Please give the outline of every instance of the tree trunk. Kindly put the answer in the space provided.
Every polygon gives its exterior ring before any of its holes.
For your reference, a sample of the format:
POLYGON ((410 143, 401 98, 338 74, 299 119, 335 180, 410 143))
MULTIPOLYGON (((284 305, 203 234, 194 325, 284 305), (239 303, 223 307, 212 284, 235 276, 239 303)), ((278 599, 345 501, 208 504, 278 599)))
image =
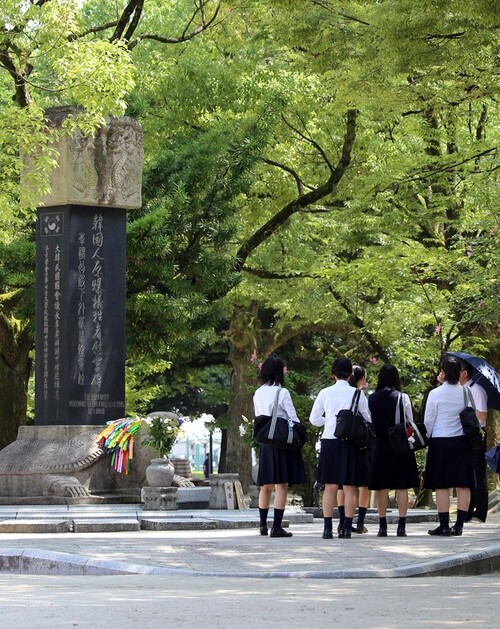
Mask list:
POLYGON ((253 417, 253 395, 256 385, 256 365, 252 364, 252 356, 257 345, 256 336, 258 323, 257 314, 257 304, 253 303, 246 307, 238 307, 234 309, 229 335, 231 346, 229 355, 231 366, 230 395, 228 416, 227 439, 226 472, 231 473, 238 473, 245 493, 252 483, 251 474, 251 449, 247 440, 240 435, 239 426, 243 423, 242 414, 251 421, 253 417))
MULTIPOLYGON (((248 368, 244 363, 245 357, 235 356, 232 361, 229 419, 228 424, 226 466, 228 473, 238 473, 245 493, 251 483, 251 449, 245 439, 241 437, 239 427, 242 422, 242 415, 246 416, 249 420, 253 419, 253 390, 249 385, 248 368)), ((251 358, 248 354, 247 361, 251 358)))
POLYGON ((26 423, 27 401, 27 390, 31 367, 29 352, 31 344, 26 335, 22 334, 17 339, 15 325, 10 325, 6 318, 2 316, 0 324, 0 450, 17 439, 18 428, 26 423))
POLYGON ((218 473, 227 473, 227 461, 226 463, 227 455, 227 429, 223 428, 221 431, 221 441, 219 457, 218 466, 218 473))

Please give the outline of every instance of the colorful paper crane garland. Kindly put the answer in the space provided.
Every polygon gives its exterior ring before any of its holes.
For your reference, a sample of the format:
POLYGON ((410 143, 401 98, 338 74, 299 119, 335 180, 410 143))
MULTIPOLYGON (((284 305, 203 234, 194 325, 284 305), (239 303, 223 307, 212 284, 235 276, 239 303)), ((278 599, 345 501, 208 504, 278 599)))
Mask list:
POLYGON ((134 437, 141 427, 142 419, 137 417, 135 418, 125 418, 107 422, 107 426, 97 437, 99 445, 105 452, 112 455, 111 464, 116 471, 126 475, 129 473, 134 452, 134 437))

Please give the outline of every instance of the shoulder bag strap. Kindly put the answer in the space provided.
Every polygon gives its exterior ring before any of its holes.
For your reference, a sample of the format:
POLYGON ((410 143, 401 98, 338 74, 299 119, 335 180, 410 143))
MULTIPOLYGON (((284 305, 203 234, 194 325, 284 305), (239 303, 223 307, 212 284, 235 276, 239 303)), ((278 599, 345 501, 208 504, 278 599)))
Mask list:
POLYGON ((467 386, 463 386, 464 405, 465 407, 470 406, 475 409, 475 405, 473 397, 469 387, 467 386))
POLYGON ((357 415, 358 411, 359 402, 361 391, 360 389, 356 389, 356 390, 353 396, 350 409, 351 409, 354 415, 357 415))
POLYGON ((404 393, 400 393, 400 403, 399 401, 400 407, 400 413, 403 418, 403 419, 405 426, 409 423, 409 419, 406 415, 406 409, 404 405, 405 395, 404 393))
POLYGON ((274 436, 277 421, 277 417, 279 397, 281 389, 282 388, 278 387, 276 394, 275 400, 272 413, 270 426, 268 436, 271 440, 274 436))
POLYGON ((401 416, 405 417, 404 416, 404 409, 403 405, 402 394, 400 393, 399 392, 396 406, 395 417, 395 425, 401 423, 401 416))
POLYGON ((404 394, 400 393, 400 397, 401 411, 404 417, 405 425, 409 425, 413 431, 413 436, 421 442, 421 446, 425 446, 425 435, 423 435, 418 427, 414 421, 414 420, 406 416, 406 411, 404 407, 403 400, 403 395, 404 394))
POLYGON ((275 400, 272 413, 272 417, 275 418, 277 417, 279 399, 281 388, 279 387, 278 386, 275 398, 275 400))

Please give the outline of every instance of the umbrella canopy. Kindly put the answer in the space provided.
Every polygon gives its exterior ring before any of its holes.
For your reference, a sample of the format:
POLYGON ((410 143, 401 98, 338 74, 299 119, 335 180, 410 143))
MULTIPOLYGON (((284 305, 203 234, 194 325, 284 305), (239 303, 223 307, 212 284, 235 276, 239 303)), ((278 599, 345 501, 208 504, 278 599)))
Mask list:
POLYGON ((485 457, 487 464, 494 473, 500 474, 500 445, 496 445, 491 449, 486 452, 485 457))
POLYGON ((446 355, 454 356, 469 363, 472 368, 472 380, 482 386, 486 391, 488 398, 488 407, 493 409, 500 410, 500 377, 493 367, 487 363, 484 359, 464 352, 452 352, 448 351, 446 355))

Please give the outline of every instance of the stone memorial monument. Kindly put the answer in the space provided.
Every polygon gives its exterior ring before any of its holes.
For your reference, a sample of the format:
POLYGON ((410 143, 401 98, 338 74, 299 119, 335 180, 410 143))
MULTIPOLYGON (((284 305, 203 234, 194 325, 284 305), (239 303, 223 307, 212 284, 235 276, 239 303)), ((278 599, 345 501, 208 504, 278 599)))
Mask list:
MULTIPOLYGON (((59 167, 52 173, 51 191, 42 201, 43 206, 38 211, 37 233, 36 290, 35 424, 40 425, 64 425, 101 424, 125 415, 125 312, 126 210, 141 207, 142 132, 136 120, 125 118, 111 119, 93 136, 84 137, 78 132, 72 137, 63 137, 58 146, 60 156, 59 167)), ((76 112, 71 107, 47 111, 49 123, 59 128, 66 117, 76 112)))
MULTIPOLYGON (((97 446, 95 438, 107 421, 123 417, 125 412, 125 291, 126 211, 141 207, 141 186, 143 155, 142 132, 138 123, 129 117, 110 118, 94 135, 85 136, 77 132, 71 137, 63 136, 58 145, 59 163, 51 178, 51 192, 41 200, 37 219, 36 293, 35 422, 35 426, 21 428, 17 440, 0 452, 0 501, 24 499, 36 502, 40 497, 76 499, 120 491, 137 501, 148 461, 137 465, 135 475, 122 476, 115 473, 97 446)), ((63 107, 46 111, 48 124, 59 129, 66 118, 79 112, 77 108, 63 107)))

